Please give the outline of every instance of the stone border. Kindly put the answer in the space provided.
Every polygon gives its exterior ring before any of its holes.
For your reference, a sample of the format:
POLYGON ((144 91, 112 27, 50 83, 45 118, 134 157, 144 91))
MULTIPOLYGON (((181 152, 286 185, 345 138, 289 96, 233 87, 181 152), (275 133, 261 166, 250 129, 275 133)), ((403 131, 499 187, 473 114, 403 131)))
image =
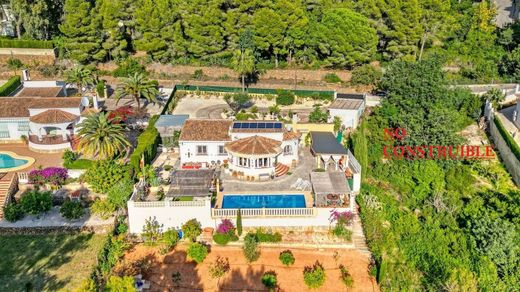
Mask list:
POLYGON ((114 224, 106 224, 102 225, 82 226, 48 226, 44 227, 40 226, 30 227, 0 227, 0 235, 35 235, 58 234, 69 234, 85 232, 85 233, 106 234, 110 233, 113 228, 114 228, 114 224))
POLYGON ((22 156, 15 153, 11 151, 0 151, 0 154, 5 154, 10 156, 15 159, 25 160, 28 162, 25 164, 20 166, 9 168, 4 168, 0 169, 1 171, 10 172, 19 170, 27 168, 31 166, 35 162, 35 158, 27 156, 22 156))

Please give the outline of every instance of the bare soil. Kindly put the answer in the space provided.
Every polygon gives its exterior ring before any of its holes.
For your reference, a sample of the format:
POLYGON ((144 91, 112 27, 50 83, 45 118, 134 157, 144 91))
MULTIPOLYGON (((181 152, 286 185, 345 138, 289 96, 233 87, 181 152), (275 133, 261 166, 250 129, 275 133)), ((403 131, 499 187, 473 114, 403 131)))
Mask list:
POLYGON ((261 282, 262 274, 273 269, 277 274, 279 291, 379 291, 376 281, 368 274, 369 260, 367 256, 355 250, 345 249, 326 249, 322 250, 304 249, 291 249, 296 259, 295 264, 289 267, 282 266, 278 258, 282 248, 261 248, 261 255, 258 261, 251 264, 247 263, 240 248, 234 247, 225 247, 213 246, 210 253, 203 263, 197 265, 186 257, 187 245, 176 246, 175 250, 165 255, 160 255, 157 248, 138 245, 124 256, 126 262, 146 258, 151 264, 143 275, 144 279, 151 282, 151 291, 267 291, 261 282), (305 266, 314 264, 316 260, 320 261, 326 271, 326 280, 323 286, 315 290, 308 289, 303 280, 303 270, 305 266), (217 256, 228 258, 231 268, 229 272, 220 280, 217 287, 217 281, 211 278, 209 274, 209 265, 215 261, 217 256), (354 288, 347 289, 340 279, 339 264, 343 264, 348 269, 354 280, 354 288), (181 282, 175 287, 171 277, 173 273, 178 271, 181 275, 181 282), (334 255, 335 250, 339 255, 338 262, 334 261, 334 255))

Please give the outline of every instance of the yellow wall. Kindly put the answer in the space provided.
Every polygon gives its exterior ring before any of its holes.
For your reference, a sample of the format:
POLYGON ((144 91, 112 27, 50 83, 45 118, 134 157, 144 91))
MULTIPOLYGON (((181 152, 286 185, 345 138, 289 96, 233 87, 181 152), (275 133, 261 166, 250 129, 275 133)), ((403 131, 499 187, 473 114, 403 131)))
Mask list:
POLYGON ((299 131, 301 134, 300 144, 305 145, 306 137, 310 131, 319 132, 330 132, 334 134, 334 125, 332 124, 326 124, 320 123, 322 124, 314 123, 304 123, 300 124, 292 122, 292 127, 293 131, 299 131))

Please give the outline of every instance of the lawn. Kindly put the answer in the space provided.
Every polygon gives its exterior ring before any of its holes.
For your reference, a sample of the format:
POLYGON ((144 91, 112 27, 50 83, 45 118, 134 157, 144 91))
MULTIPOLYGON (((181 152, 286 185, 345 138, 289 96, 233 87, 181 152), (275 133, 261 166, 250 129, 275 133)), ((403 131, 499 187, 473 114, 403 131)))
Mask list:
POLYGON ((71 290, 79 285, 83 280, 89 276, 97 260, 97 256, 104 243, 106 235, 83 234, 37 235, 0 236, 0 253, 2 257, 0 264, 0 291, 23 291, 32 286, 32 291, 44 291, 71 290))

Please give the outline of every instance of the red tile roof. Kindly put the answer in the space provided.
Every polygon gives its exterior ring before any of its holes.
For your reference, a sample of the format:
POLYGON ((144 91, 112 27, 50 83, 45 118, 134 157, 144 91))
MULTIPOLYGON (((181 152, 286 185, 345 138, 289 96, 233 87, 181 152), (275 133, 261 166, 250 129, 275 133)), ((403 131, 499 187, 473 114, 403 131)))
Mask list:
POLYGON ((2 97, 0 100, 0 118, 6 118, 29 117, 29 108, 50 108, 48 109, 57 108, 75 108, 80 106, 81 101, 81 97, 55 97, 51 98, 35 97, 2 97))
POLYGON ((256 135, 226 143, 225 147, 228 152, 241 154, 252 155, 264 155, 277 154, 281 152, 281 147, 280 149, 281 142, 276 140, 256 135))
POLYGON ((78 116, 68 112, 57 109, 51 109, 43 112, 34 116, 30 117, 30 121, 35 123, 42 124, 56 124, 72 122, 78 118, 78 116))
POLYGON ((232 123, 232 120, 214 119, 187 119, 184 124, 179 140, 182 141, 228 141, 232 139, 229 135, 229 130, 232 123))

